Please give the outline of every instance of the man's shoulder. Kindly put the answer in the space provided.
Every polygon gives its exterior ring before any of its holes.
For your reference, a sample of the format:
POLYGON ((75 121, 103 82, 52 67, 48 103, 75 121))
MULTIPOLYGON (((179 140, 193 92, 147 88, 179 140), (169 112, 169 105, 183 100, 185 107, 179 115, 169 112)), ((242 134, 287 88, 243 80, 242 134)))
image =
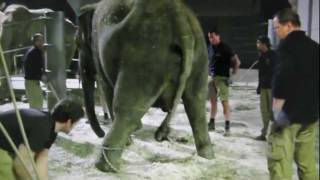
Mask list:
POLYGON ((230 53, 234 52, 233 51, 231 47, 231 46, 224 42, 221 42, 220 45, 220 49, 223 51, 230 53))
POLYGON ((226 43, 223 41, 221 41, 219 45, 221 48, 225 48, 230 49, 232 47, 230 46, 226 43))
POLYGON ((42 122, 44 120, 50 120, 50 116, 49 113, 44 112, 36 109, 20 109, 19 111, 22 117, 23 118, 24 118, 29 121, 40 121, 42 122))

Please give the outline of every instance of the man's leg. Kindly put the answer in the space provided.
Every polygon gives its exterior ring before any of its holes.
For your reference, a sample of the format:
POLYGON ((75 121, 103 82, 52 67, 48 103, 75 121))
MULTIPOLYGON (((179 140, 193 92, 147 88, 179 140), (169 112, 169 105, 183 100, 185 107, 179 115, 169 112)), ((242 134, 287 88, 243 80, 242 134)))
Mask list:
POLYGON ((15 176, 13 172, 13 161, 12 159, 6 151, 0 149, 0 179, 3 180, 15 180, 15 176))
POLYGON ((305 127, 302 126, 300 131, 298 132, 297 137, 296 143, 295 158, 298 168, 298 171, 299 179, 304 180, 318 180, 319 176, 318 172, 316 168, 316 144, 315 146, 316 138, 316 128, 318 127, 318 123, 316 123, 305 127))
POLYGON ((30 108, 38 109, 41 110, 43 106, 43 94, 42 90, 40 86, 40 82, 36 80, 25 80, 26 95, 27 95, 30 108))
POLYGON ((225 120, 225 136, 229 136, 230 134, 230 118, 231 114, 229 102, 229 89, 228 78, 226 77, 218 77, 216 81, 217 87, 219 93, 219 97, 222 103, 224 116, 225 120))
POLYGON ((222 101, 223 111, 225 119, 225 136, 229 136, 230 134, 230 118, 231 114, 229 102, 228 100, 224 100, 226 101, 222 101))
POLYGON ((256 138, 258 140, 266 140, 266 137, 268 130, 269 123, 272 118, 272 103, 271 90, 269 89, 261 89, 260 100, 260 107, 261 115, 263 123, 263 127, 261 130, 261 135, 256 138))
POLYGON ((292 168, 294 149, 295 139, 295 135, 298 129, 296 124, 294 124, 276 133, 273 129, 271 132, 268 139, 268 167, 270 175, 270 179, 273 180, 292 180, 292 168))
POLYGON ((217 90, 215 85, 214 80, 211 80, 209 83, 209 95, 211 106, 210 120, 208 126, 209 130, 215 130, 215 119, 217 112, 217 90))

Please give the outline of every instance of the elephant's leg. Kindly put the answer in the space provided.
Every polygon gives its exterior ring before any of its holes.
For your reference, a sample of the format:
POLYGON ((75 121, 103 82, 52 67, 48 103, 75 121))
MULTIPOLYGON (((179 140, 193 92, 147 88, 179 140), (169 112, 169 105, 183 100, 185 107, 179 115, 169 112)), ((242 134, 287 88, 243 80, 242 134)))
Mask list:
POLYGON ((165 119, 161 124, 160 126, 155 133, 155 139, 160 142, 163 141, 168 140, 168 136, 170 132, 170 128, 169 125, 171 118, 172 120, 173 112, 169 111, 165 119))
POLYGON ((207 86, 202 86, 204 85, 199 84, 199 81, 197 81, 193 83, 189 83, 186 88, 183 98, 185 109, 189 119, 190 124, 192 128, 194 138, 198 155, 208 159, 212 159, 214 158, 214 154, 208 131, 208 127, 206 122, 205 107, 205 98, 207 94, 206 91, 207 86))
MULTIPOLYGON (((158 83, 154 84, 148 79, 142 79, 145 77, 137 77, 132 75, 132 72, 123 72, 118 79, 115 89, 116 89, 114 99, 114 112, 115 118, 111 129, 108 133, 104 141, 103 146, 106 147, 102 150, 101 154, 96 163, 96 167, 100 170, 106 172, 117 172, 120 166, 121 156, 123 150, 126 146, 129 136, 137 129, 141 126, 141 119, 146 112, 151 106, 160 94, 161 90, 161 86, 157 87, 158 83), (146 87, 145 82, 150 82, 146 87)), ((151 76, 147 76, 147 78, 152 78, 151 76)))
POLYGON ((121 157, 123 150, 126 146, 128 139, 131 134, 136 128, 137 124, 145 113, 145 111, 138 111, 131 109, 124 109, 126 108, 120 110, 116 110, 115 114, 115 120, 110 131, 108 132, 107 136, 104 140, 103 144, 103 148, 99 157, 95 165, 99 170, 106 172, 118 172, 120 165, 121 161, 121 157))

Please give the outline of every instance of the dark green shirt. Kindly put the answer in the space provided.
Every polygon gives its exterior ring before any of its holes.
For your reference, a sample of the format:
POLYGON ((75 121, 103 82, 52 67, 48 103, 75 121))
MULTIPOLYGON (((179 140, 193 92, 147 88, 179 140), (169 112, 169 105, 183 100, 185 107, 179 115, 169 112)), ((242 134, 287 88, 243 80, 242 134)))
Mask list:
MULTIPOLYGON (((38 152, 44 149, 49 149, 54 142, 57 135, 54 130, 55 128, 55 122, 53 121, 48 113, 33 109, 19 109, 22 119, 23 123, 30 146, 31 150, 35 152, 38 152)), ((11 110, 4 112, 0 113, 0 121, 8 132, 16 146, 19 147, 19 145, 24 143, 17 119, 16 115, 15 110, 11 110)), ((9 152, 14 153, 13 149, 8 142, 2 131, 0 131, 0 148, 9 152)))

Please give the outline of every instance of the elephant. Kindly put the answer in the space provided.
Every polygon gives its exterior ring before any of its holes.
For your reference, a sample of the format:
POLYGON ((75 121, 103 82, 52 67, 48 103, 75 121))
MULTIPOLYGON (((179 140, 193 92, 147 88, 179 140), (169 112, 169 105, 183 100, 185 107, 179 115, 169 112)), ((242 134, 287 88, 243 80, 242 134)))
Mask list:
MULTIPOLYGON (((5 16, 2 22, 3 28, 3 35, 1 41, 3 51, 7 51, 11 49, 19 48, 23 47, 27 47, 31 45, 31 38, 34 33, 44 32, 44 28, 46 23, 50 23, 50 21, 46 22, 45 20, 34 20, 41 17, 42 17, 49 12, 54 12, 50 9, 37 9, 33 10, 21 5, 14 4, 7 7, 4 12, 5 16)), ((64 27, 65 29, 65 38, 66 60, 66 67, 68 67, 75 53, 76 49, 75 37, 77 28, 70 20, 65 19, 64 27)), ((20 53, 18 54, 24 53, 26 49, 22 49, 20 52, 5 53, 6 62, 9 68, 9 72, 12 74, 16 73, 13 67, 13 58, 15 54, 20 53)), ((6 93, 7 89, 6 83, 2 83, 1 88, 0 86, 1 95, 0 99, 7 97, 6 93)), ((3 74, 3 70, 1 69, 3 65, 0 62, 0 76, 4 75, 3 74)))
POLYGON ((96 5, 87 6, 82 8, 82 13, 79 18, 80 68, 82 78, 84 98, 87 115, 93 130, 100 137, 104 137, 103 147, 94 166, 104 172, 119 172, 121 156, 131 134, 142 127, 141 119, 150 107, 157 107, 168 113, 155 135, 157 140, 165 140, 169 132, 168 124, 175 112, 177 106, 182 99, 193 133, 197 152, 199 156, 209 159, 215 158, 206 121, 205 104, 207 93, 208 63, 208 57, 205 39, 200 25, 193 13, 181 0, 159 0, 155 1, 145 0, 102 0, 96 5), (113 121, 110 131, 106 135, 99 125, 94 110, 94 95, 95 79, 103 90, 113 121))

